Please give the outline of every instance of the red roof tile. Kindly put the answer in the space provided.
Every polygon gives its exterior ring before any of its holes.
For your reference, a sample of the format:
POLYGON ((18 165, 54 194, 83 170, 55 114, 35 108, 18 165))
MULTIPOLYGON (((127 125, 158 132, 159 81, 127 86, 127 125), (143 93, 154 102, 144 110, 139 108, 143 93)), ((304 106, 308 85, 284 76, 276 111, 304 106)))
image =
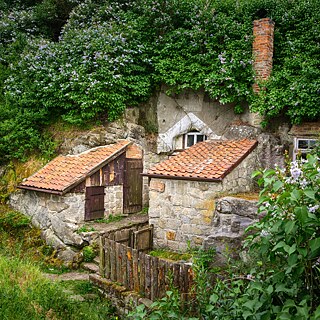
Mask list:
POLYGON ((64 193, 79 183, 109 161, 115 156, 124 152, 127 146, 131 144, 129 141, 124 140, 112 145, 103 146, 91 149, 78 155, 63 156, 59 156, 51 161, 44 167, 21 183, 18 188, 27 189, 31 189, 49 192, 64 193))
POLYGON ((242 140, 209 140, 198 143, 176 155, 152 167, 145 175, 152 177, 159 177, 180 179, 201 180, 213 180, 220 181, 242 161, 257 145, 257 141, 253 140, 244 139, 242 140))

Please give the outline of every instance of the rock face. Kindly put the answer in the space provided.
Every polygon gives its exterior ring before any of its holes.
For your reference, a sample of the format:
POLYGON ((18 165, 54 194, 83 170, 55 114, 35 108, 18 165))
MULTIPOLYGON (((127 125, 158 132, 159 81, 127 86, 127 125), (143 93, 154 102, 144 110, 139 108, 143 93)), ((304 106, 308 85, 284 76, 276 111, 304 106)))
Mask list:
POLYGON ((230 139, 238 139, 245 138, 254 139, 258 141, 258 154, 259 160, 261 167, 266 168, 272 168, 276 166, 284 167, 284 157, 285 147, 281 138, 267 132, 263 132, 260 128, 256 128, 248 125, 240 124, 242 125, 230 125, 227 129, 223 135, 223 138, 230 139))
POLYGON ((209 234, 204 241, 204 247, 215 247, 217 251, 217 260, 223 261, 225 253, 230 253, 233 255, 238 255, 237 249, 239 248, 244 236, 245 230, 248 226, 258 221, 258 208, 256 200, 249 200, 233 197, 225 197, 217 200, 213 219, 212 220, 212 227, 209 234))
POLYGON ((77 223, 83 221, 85 194, 80 194, 72 193, 61 196, 53 195, 41 192, 29 191, 19 191, 11 195, 10 202, 11 206, 22 213, 30 217, 33 224, 43 230, 42 234, 47 243, 58 249, 65 248, 69 245, 80 248, 87 243, 75 232, 77 228, 77 223))

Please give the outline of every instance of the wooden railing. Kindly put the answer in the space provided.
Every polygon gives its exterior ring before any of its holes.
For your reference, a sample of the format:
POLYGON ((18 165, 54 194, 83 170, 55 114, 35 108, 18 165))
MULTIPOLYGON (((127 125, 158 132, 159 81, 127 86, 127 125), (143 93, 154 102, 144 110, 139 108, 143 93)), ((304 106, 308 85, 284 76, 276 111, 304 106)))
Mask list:
MULTIPOLYGON (((137 246, 133 248, 114 239, 110 239, 105 236, 100 236, 100 275, 114 282, 121 284, 129 290, 136 291, 141 295, 153 301, 160 298, 164 297, 166 292, 169 288, 170 281, 180 292, 187 299, 186 293, 190 292, 193 279, 193 273, 191 267, 186 264, 169 262, 149 255, 143 252, 151 242, 152 236, 152 231, 147 229, 136 231, 133 243, 137 246), (149 236, 145 235, 149 232, 149 236)), ((115 234, 115 238, 120 237, 120 234, 115 234)))

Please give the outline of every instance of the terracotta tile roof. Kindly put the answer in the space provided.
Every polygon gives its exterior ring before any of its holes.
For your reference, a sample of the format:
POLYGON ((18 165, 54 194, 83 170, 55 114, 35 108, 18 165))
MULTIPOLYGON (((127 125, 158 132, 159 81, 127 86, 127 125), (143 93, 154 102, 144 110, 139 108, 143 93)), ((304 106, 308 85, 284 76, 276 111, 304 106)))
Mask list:
POLYGON ((123 140, 115 144, 99 147, 91 149, 78 155, 63 156, 59 156, 51 161, 44 167, 21 183, 18 187, 22 189, 29 189, 61 194, 65 193, 73 187, 75 186, 104 165, 114 157, 125 151, 127 146, 131 144, 129 141, 123 140))
POLYGON ((207 180, 220 181, 242 161, 257 145, 257 141, 244 139, 242 140, 209 140, 198 143, 176 155, 152 167, 145 175, 151 177, 159 177, 180 179, 201 180, 207 180))

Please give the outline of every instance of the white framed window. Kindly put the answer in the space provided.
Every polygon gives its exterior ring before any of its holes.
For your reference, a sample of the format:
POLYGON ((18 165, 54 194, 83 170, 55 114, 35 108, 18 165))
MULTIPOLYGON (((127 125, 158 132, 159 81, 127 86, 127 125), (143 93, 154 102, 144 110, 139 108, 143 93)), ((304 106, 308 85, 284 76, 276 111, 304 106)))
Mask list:
POLYGON ((307 154, 315 147, 318 141, 317 139, 301 138, 294 138, 294 145, 293 156, 293 160, 295 160, 299 157, 303 158, 301 159, 306 159, 307 154))
POLYGON ((187 148, 188 148, 197 143, 200 142, 207 140, 207 136, 197 131, 193 131, 186 134, 185 133, 184 140, 184 147, 187 148))

